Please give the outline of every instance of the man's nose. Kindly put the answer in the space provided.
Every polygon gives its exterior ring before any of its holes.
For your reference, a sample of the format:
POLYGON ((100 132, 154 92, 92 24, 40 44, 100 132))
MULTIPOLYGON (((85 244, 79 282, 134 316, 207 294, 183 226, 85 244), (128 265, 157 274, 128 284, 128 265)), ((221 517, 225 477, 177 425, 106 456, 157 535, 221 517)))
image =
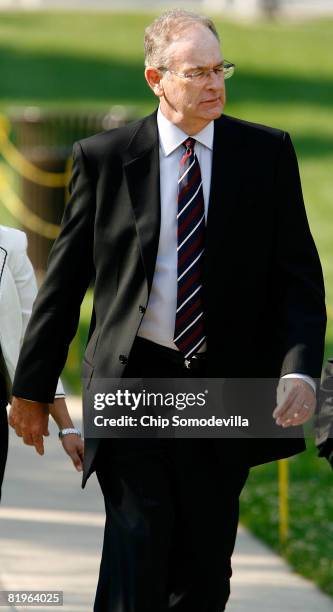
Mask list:
POLYGON ((206 86, 209 90, 210 89, 218 90, 222 92, 224 88, 224 79, 222 75, 213 71, 212 70, 206 78, 206 86))
POLYGON ((223 88, 224 84, 224 77, 223 73, 216 71, 212 68, 206 75, 206 79, 207 83, 212 84, 216 87, 218 87, 223 88))

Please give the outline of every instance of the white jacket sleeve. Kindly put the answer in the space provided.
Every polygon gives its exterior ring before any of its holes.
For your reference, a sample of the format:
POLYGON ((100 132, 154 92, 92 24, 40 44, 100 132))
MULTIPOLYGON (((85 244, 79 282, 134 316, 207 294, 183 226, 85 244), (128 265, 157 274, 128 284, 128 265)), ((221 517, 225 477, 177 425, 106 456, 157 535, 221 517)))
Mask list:
MULTIPOLYGON (((33 267, 27 253, 27 239, 25 233, 14 230, 18 239, 20 236, 20 240, 16 242, 18 248, 9 249, 8 256, 8 263, 11 274, 14 280, 21 309, 22 323, 21 335, 19 343, 19 348, 21 348, 24 336, 32 310, 33 303, 37 294, 37 285, 33 267)), ((63 385, 59 378, 55 397, 60 397, 65 395, 63 385)))

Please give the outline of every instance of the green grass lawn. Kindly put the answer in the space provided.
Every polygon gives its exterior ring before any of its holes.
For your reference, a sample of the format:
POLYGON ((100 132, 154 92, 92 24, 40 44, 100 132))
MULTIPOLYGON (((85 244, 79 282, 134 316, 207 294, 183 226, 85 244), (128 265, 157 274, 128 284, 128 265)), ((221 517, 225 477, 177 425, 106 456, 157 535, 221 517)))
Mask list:
MULTIPOLYGON (((237 24, 217 19, 225 57, 237 64, 235 76, 227 83, 228 101, 225 112, 233 115, 290 131, 298 155, 305 199, 310 223, 323 265, 329 307, 333 310, 333 86, 332 19, 304 22, 237 24)), ((108 108, 112 104, 127 104, 135 107, 139 116, 155 109, 155 101, 143 78, 143 29, 151 20, 151 14, 55 13, 0 13, 0 61, 1 69, 0 112, 29 104, 61 110, 66 109, 108 108)), ((290 460, 291 477, 290 496, 290 538, 284 553, 297 570, 316 581, 320 587, 333 596, 332 574, 333 538, 332 474, 325 462, 316 458, 313 445, 310 441, 310 451, 290 460)), ((278 548, 276 463, 254 469, 242 497, 242 521, 273 547, 278 548)), ((78 363, 86 338, 91 302, 90 294, 83 305, 79 332, 71 348, 66 371, 66 379, 77 391, 79 386, 78 363)), ((331 317, 327 332, 326 354, 333 355, 333 322, 331 317)), ((4 209, 0 207, 1 223, 15 224, 16 220, 4 209)))
POLYGON ((326 460, 317 457, 317 451, 311 438, 307 440, 307 451, 288 460, 289 466, 289 537, 283 550, 279 547, 278 506, 278 471, 276 462, 259 466, 251 470, 249 478, 241 496, 241 522, 248 527, 260 538, 276 550, 282 553, 299 573, 312 580, 323 590, 333 597, 333 490, 332 471, 326 460))

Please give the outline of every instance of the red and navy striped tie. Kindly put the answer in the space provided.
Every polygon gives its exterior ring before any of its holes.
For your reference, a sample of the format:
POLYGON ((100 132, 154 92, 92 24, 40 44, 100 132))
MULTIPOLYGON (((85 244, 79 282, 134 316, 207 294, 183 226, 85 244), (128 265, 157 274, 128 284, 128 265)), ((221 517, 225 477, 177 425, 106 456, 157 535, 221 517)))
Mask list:
POLYGON ((204 314, 202 292, 204 246, 205 236, 205 216, 203 191, 200 166, 194 151, 195 139, 189 137, 183 144, 186 149, 180 163, 180 172, 178 182, 178 212, 177 216, 178 226, 177 235, 178 239, 177 250, 177 305, 174 336, 173 341, 187 359, 199 349, 206 339, 205 333, 204 314))

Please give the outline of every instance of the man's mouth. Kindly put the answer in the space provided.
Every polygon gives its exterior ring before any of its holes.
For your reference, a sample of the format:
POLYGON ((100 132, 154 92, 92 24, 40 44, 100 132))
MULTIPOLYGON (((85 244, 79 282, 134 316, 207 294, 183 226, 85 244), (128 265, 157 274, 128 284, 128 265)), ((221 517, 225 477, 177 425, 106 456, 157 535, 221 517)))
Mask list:
POLYGON ((202 101, 202 103, 214 103, 221 100, 221 98, 219 97, 215 97, 217 98, 202 101))

